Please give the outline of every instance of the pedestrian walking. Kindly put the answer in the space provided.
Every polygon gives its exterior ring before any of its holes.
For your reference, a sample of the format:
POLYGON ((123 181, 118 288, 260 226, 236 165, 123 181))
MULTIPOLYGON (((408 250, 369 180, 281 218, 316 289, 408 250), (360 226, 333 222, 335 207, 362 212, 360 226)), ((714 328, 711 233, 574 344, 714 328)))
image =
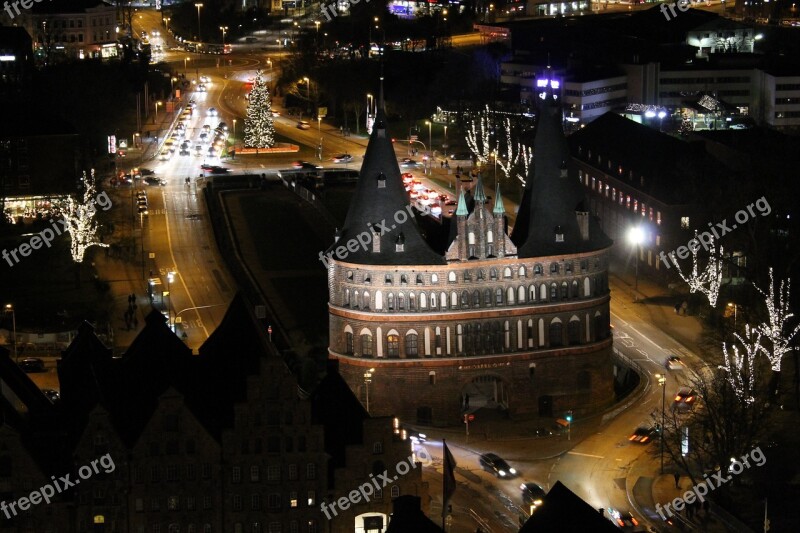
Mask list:
POLYGON ((680 478, 680 474, 676 472, 675 474, 674 472, 675 488, 678 489, 680 488, 679 483, 680 478))

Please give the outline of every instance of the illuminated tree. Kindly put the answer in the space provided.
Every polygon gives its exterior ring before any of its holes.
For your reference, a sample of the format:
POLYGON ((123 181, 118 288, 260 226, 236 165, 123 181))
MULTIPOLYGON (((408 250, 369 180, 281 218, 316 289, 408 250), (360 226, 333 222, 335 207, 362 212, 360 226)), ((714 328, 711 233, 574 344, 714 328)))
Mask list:
POLYGON ((512 140, 512 124, 510 118, 504 119, 505 139, 505 160, 498 160, 497 163, 505 174, 506 178, 510 178, 513 173, 516 177, 524 185, 530 163, 532 160, 532 149, 521 143, 514 143, 512 140), (520 174, 520 165, 522 168, 523 174, 520 174))
POLYGON ((472 120, 466 130, 466 134, 465 139, 470 150, 474 155, 479 163, 483 164, 487 163, 497 147, 492 144, 490 137, 491 128, 490 117, 490 111, 488 105, 479 114, 477 120, 472 120))
MULTIPOLYGON (((711 306, 715 308, 722 281, 722 273, 723 265, 722 261, 723 249, 721 246, 719 250, 719 255, 717 255, 713 236, 710 236, 709 253, 708 261, 703 271, 699 273, 697 253, 701 245, 689 246, 693 257, 692 262, 692 273, 687 275, 683 273, 673 253, 669 255, 675 265, 679 275, 689 285, 690 293, 700 292, 706 295, 711 306)), ((695 231, 695 237, 694 241, 697 241, 697 231, 695 231)))
POLYGON ((788 346, 800 329, 800 323, 785 336, 784 331, 787 327, 789 321, 795 315, 789 311, 791 279, 782 280, 776 296, 773 269, 770 267, 769 274, 770 282, 768 295, 758 287, 754 285, 756 289, 764 297, 768 313, 768 323, 763 323, 756 328, 770 341, 771 346, 769 350, 763 350, 770 363, 773 372, 780 372, 783 356, 793 349, 788 346))
POLYGON ((95 172, 93 168, 88 179, 85 170, 83 174, 84 189, 81 201, 69 196, 61 207, 61 215, 63 216, 65 229, 70 235, 71 240, 70 247, 71 256, 75 263, 82 263, 87 249, 92 246, 108 247, 108 244, 100 242, 97 236, 97 224, 95 217, 97 210, 96 205, 95 172))
POLYGON ((755 400, 757 380, 755 360, 759 352, 764 352, 765 348, 761 344, 762 333, 748 324, 745 328, 745 333, 744 337, 734 332, 735 338, 741 346, 742 350, 736 344, 732 342, 732 351, 729 353, 726 342, 722 344, 725 364, 718 367, 724 371, 723 376, 728 382, 738 398, 746 403, 753 403, 755 400))
POLYGON ((244 145, 250 148, 269 148, 275 144, 275 131, 271 106, 271 100, 268 87, 263 75, 263 71, 259 70, 256 74, 251 92, 250 92, 245 120, 244 145))

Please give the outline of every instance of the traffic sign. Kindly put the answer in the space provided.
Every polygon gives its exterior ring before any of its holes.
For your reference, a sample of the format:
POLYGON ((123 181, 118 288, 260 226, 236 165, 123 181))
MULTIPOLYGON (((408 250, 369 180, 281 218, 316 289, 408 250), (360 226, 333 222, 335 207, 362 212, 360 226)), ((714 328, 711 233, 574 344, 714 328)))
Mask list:
POLYGON ((475 419, 475 415, 473 414, 469 414, 467 417, 469 421, 473 421, 475 419))

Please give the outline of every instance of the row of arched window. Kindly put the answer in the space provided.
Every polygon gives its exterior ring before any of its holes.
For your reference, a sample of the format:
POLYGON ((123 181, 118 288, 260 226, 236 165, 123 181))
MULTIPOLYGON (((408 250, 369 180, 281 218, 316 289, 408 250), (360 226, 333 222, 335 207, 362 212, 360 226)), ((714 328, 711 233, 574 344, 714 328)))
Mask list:
POLYGON ((347 355, 371 358, 409 358, 447 356, 474 356, 587 344, 608 338, 610 331, 608 315, 597 310, 591 318, 588 312, 581 317, 573 314, 568 320, 557 317, 547 320, 542 318, 536 319, 499 320, 461 324, 453 326, 431 326, 419 330, 410 328, 403 332, 391 328, 384 336, 382 327, 370 328, 364 327, 355 332, 349 324, 344 327, 344 345, 339 348, 347 355))
MULTIPOLYGON (((493 267, 487 271, 483 269, 467 270, 461 271, 460 275, 455 271, 449 271, 447 275, 447 282, 450 283, 492 280, 500 280, 500 271, 493 267)), ((548 270, 551 275, 558 275, 563 273, 570 276, 574 271, 574 264, 571 260, 563 262, 553 262, 549 264, 548 270)), ((514 279, 514 273, 518 279, 525 279, 528 275, 528 268, 523 265, 517 267, 505 267, 502 271, 502 279, 514 279)), ((401 285, 408 285, 411 278, 409 274, 400 274, 398 279, 396 273, 384 273, 383 278, 384 284, 389 285, 397 283, 401 285)), ((433 273, 429 275, 418 272, 413 278, 416 285, 437 284, 440 280, 439 274, 433 273)), ((346 280, 350 282, 370 283, 374 281, 371 273, 366 272, 361 277, 349 269, 346 273, 346 280)), ((589 269, 589 259, 583 259, 576 263, 581 273, 587 273, 589 269)), ((532 273, 534 277, 544 275, 545 271, 542 264, 533 265, 532 273)), ((594 271, 601 269, 601 258, 594 258, 594 271)))
POLYGON ((444 292, 390 292, 386 293, 382 290, 375 291, 373 300, 369 291, 357 289, 345 288, 341 305, 347 308, 381 311, 428 311, 469 309, 564 301, 572 299, 588 298, 606 294, 608 290, 606 275, 600 275, 592 278, 586 276, 581 284, 578 280, 546 283, 525 285, 514 287, 501 287, 444 292))

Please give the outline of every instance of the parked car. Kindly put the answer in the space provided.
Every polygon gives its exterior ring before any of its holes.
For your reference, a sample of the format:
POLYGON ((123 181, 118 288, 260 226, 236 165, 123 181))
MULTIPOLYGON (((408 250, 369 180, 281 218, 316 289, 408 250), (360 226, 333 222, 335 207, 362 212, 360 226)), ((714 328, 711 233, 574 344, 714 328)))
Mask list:
POLYGON ((629 512, 620 513, 619 511, 613 508, 609 507, 607 511, 611 520, 621 528, 631 527, 635 527, 639 525, 638 520, 629 512))
POLYGON ((307 130, 311 128, 310 122, 306 121, 299 121, 297 124, 297 128, 303 130, 307 130))
POLYGON ((40 373, 46 371, 44 361, 38 358, 26 358, 19 362, 20 369, 27 373, 40 373))
POLYGON ((336 163, 348 163, 352 161, 354 157, 349 154, 339 154, 335 156, 331 159, 336 163))
POLYGON ((483 469, 494 474, 496 476, 500 478, 508 478, 515 477, 518 473, 515 469, 509 466, 507 462, 495 454, 494 453, 480 454, 479 462, 483 469))

